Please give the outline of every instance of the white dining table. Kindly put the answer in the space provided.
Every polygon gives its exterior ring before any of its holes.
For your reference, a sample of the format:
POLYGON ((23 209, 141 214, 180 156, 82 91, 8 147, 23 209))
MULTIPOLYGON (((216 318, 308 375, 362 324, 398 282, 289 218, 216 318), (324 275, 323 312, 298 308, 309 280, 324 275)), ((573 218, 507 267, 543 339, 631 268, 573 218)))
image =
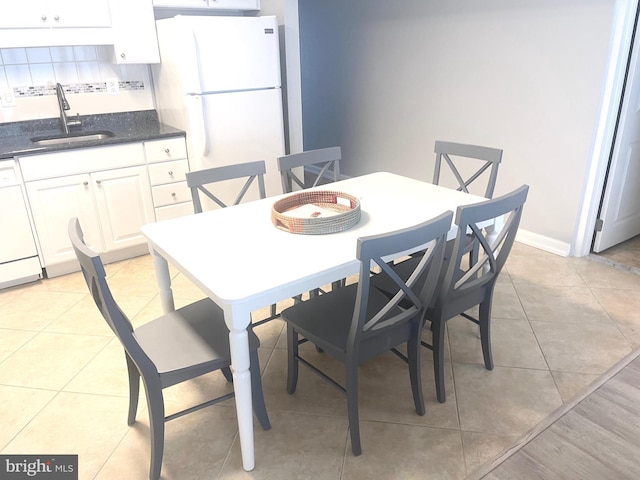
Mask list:
MULTIPOLYGON (((458 206, 484 201, 485 198, 387 172, 377 172, 325 185, 315 189, 340 191, 358 197, 361 207, 361 219, 354 227, 338 233, 319 235, 293 234, 274 227, 271 218, 272 205, 281 195, 225 208, 145 225, 141 230, 148 240, 155 267, 164 312, 174 310, 168 261, 224 310, 226 324, 229 329, 233 377, 243 468, 248 471, 255 467, 248 336, 247 331, 253 311, 357 273, 359 265, 356 255, 356 244, 359 237, 384 233, 411 226, 435 217, 448 210, 455 212, 458 206)), ((455 236, 455 225, 451 226, 450 237, 455 236)))

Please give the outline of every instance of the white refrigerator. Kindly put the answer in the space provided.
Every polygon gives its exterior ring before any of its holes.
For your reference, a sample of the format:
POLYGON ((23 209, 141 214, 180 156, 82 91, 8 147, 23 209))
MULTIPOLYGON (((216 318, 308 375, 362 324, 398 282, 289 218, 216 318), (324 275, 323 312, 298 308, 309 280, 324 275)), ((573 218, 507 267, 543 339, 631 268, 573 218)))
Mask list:
MULTIPOLYGON (((157 110, 161 122, 186 131, 190 171, 213 167, 262 160, 266 162, 265 188, 268 196, 283 193, 276 158, 285 154, 278 30, 277 17, 179 16, 156 21, 161 60, 161 64, 151 66, 157 110)), ((237 183, 226 188, 230 193, 219 195, 224 202, 232 202, 237 192, 237 183)))

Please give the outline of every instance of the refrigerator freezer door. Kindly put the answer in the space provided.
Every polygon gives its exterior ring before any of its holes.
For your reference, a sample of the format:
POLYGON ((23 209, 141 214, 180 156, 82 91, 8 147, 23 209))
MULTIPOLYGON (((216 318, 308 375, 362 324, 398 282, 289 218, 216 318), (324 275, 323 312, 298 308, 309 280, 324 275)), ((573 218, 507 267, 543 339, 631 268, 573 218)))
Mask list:
POLYGON ((282 193, 280 177, 277 168, 277 157, 285 154, 281 89, 262 90, 215 94, 187 96, 187 110, 189 114, 188 156, 191 170, 262 160, 266 162, 266 172, 265 180, 267 197, 282 193))
MULTIPOLYGON (((202 93, 232 91, 281 87, 279 52, 278 27, 276 18, 272 16, 260 17, 222 17, 197 17, 190 19, 189 23, 195 43, 198 72, 196 77, 186 70, 182 73, 189 75, 184 80, 186 93, 202 93)), ((188 21, 182 16, 181 21, 188 21)))

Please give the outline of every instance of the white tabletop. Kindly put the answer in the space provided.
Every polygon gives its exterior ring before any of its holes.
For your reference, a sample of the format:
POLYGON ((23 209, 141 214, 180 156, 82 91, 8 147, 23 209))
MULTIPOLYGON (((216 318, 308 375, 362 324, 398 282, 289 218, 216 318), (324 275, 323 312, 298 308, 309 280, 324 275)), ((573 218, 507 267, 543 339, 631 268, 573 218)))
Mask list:
POLYGON ((142 229, 156 251, 173 264, 219 304, 249 302, 256 309, 357 272, 356 241, 359 237, 387 232, 411 226, 437 216, 447 210, 455 211, 458 206, 485 200, 484 198, 386 172, 380 172, 350 179, 317 188, 326 190, 333 189, 350 194, 360 199, 362 216, 360 222, 354 227, 343 232, 325 235, 302 235, 289 233, 274 227, 271 221, 271 207, 279 197, 273 197, 232 207, 145 225, 142 229))

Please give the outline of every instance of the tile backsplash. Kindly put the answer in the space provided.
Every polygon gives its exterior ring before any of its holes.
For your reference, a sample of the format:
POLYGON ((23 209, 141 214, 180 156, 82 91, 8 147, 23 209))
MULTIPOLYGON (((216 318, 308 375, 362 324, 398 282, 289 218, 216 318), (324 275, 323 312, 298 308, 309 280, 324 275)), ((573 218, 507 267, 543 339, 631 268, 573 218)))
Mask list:
POLYGON ((10 90, 15 99, 15 106, 2 105, 0 112, 0 123, 53 117, 57 116, 57 101, 55 95, 55 85, 58 81, 63 85, 73 113, 87 114, 108 113, 123 111, 145 110, 154 108, 150 82, 150 73, 148 65, 117 65, 109 61, 110 53, 105 46, 67 46, 61 47, 17 48, 0 49, 0 89, 10 90), (117 88, 107 89, 107 82, 117 83, 117 88))

